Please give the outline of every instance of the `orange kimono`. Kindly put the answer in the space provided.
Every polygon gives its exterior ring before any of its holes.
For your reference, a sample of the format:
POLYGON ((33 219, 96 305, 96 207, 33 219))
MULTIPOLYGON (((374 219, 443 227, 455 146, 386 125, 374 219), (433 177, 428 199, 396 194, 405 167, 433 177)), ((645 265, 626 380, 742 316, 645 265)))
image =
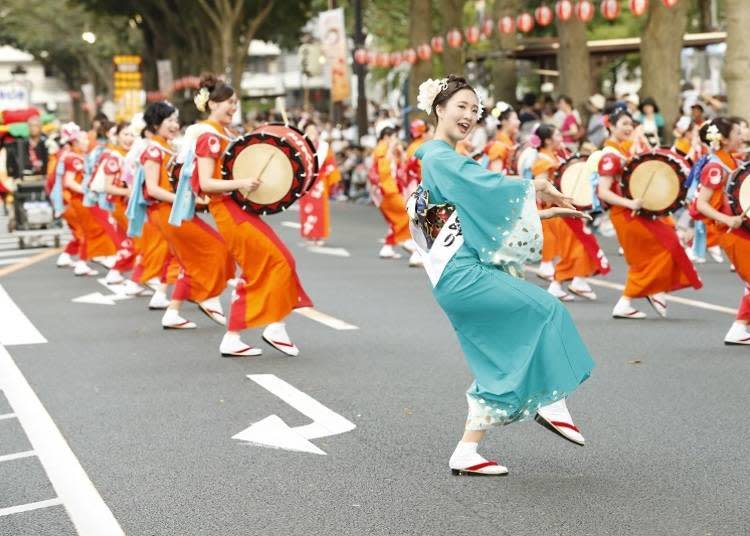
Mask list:
MULTIPOLYGON (((696 289, 702 288, 702 283, 692 263, 688 258, 676 234, 674 222, 671 217, 662 217, 654 220, 633 214, 630 209, 614 205, 610 210, 610 216, 628 266, 627 281, 623 295, 629 298, 641 298, 664 292, 669 292, 692 286, 696 289)), ((603 155, 598 165, 599 176, 614 176, 612 191, 622 196, 619 181, 630 153, 630 145, 607 140, 606 145, 616 149, 617 153, 610 152, 603 155)))
MULTIPOLYGON (((219 233, 197 216, 183 222, 179 227, 171 225, 168 221, 171 211, 171 203, 153 199, 147 196, 152 201, 148 208, 148 220, 157 228, 167 242, 170 252, 180 266, 179 274, 172 294, 173 299, 200 302, 220 295, 227 286, 227 280, 234 276, 234 265, 224 241, 219 233)), ((168 142, 160 136, 153 136, 150 145, 141 155, 141 164, 152 161, 160 165, 159 186, 171 192, 172 188, 169 178, 167 167, 168 142)))
MULTIPOLYGON (((71 232, 72 237, 65 247, 64 252, 71 256, 75 256, 79 254, 83 236, 80 228, 76 223, 73 209, 68 208, 69 204, 70 194, 67 190, 63 188, 63 200, 65 208, 61 215, 62 218, 66 223, 71 232)), ((62 149, 56 154, 50 156, 48 164, 48 176, 46 188, 48 195, 52 190, 56 180, 57 166, 58 162, 63 161, 68 150, 62 149)))
POLYGON ((515 158, 517 145, 513 139, 507 134, 499 130, 494 141, 490 141, 485 147, 484 152, 490 160, 489 169, 495 171, 500 171, 507 175, 517 175, 515 158))
MULTIPOLYGON (((242 273, 233 293, 227 324, 228 331, 238 331, 281 321, 295 308, 312 306, 312 302, 303 289, 296 271, 296 264, 292 255, 270 226, 257 215, 246 212, 227 194, 210 194, 209 209, 217 224, 220 233, 224 239, 231 255, 240 267, 242 273)), ((229 135, 219 123, 207 121, 221 136, 208 132, 198 137, 195 151, 196 157, 206 157, 215 160, 213 178, 220 179, 224 152, 228 144, 229 135)), ((192 187, 196 195, 204 195, 200 188, 197 165, 192 178, 192 187)))
POLYGON ((408 218, 405 207, 405 202, 399 191, 394 174, 394 165, 388 155, 388 148, 385 141, 380 141, 373 152, 373 168, 370 175, 377 178, 377 187, 382 196, 382 201, 380 201, 379 208, 389 226, 389 230, 385 238, 385 245, 395 245, 406 241, 411 238, 408 218))
MULTIPOLYGON (((75 232, 76 226, 80 233, 78 237, 80 244, 78 255, 83 260, 89 260, 95 257, 102 257, 114 255, 117 249, 116 245, 100 222, 100 218, 95 214, 96 210, 103 211, 97 207, 84 207, 82 194, 76 192, 65 187, 63 197, 68 207, 65 212, 73 211, 64 218, 74 225, 70 228, 75 232)), ((84 161, 82 156, 71 150, 63 156, 64 174, 73 173, 75 177, 75 181, 80 184, 83 180, 84 170, 84 161)))
MULTIPOLYGON (((716 236, 716 243, 721 246, 730 261, 735 267, 736 273, 744 283, 745 287, 737 315, 737 320, 750 322, 750 233, 742 227, 731 232, 727 232, 727 227, 709 218, 703 218, 705 222, 708 236, 716 236)), ((710 162, 702 169, 699 189, 706 188, 713 190, 709 203, 714 209, 727 214, 731 214, 726 197, 725 186, 731 172, 738 167, 737 161, 727 152, 720 150, 714 154, 722 162, 710 162)))
MULTIPOLYGON (((561 282, 571 280, 575 277, 588 277, 600 274, 607 274, 610 270, 610 265, 599 245, 595 236, 582 219, 557 217, 542 220, 543 236, 542 261, 549 261, 558 256, 559 260, 555 266, 554 280, 561 282), (548 236, 552 243, 548 245, 548 236)), ((552 176, 562 163, 561 155, 557 155, 546 149, 542 148, 539 152, 539 156, 532 166, 532 173, 536 177, 546 173, 548 180, 552 180, 552 176)))
POLYGON ((329 216, 329 202, 330 188, 341 181, 341 173, 337 166, 334 154, 329 144, 319 142, 318 147, 319 174, 317 180, 308 192, 299 200, 301 232, 302 237, 311 240, 320 240, 325 239, 330 235, 329 216))

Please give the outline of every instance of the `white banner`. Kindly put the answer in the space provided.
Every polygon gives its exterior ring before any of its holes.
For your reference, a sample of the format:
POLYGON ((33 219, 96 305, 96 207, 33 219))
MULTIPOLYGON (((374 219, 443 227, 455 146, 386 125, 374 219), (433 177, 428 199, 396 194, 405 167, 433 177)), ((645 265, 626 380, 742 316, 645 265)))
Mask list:
POLYGON ((331 10, 321 12, 319 19, 319 33, 324 55, 325 55, 329 64, 331 73, 331 97, 334 102, 350 99, 351 91, 349 69, 349 55, 345 27, 343 7, 331 10))
POLYGON ((0 84, 0 110, 6 109, 7 110, 22 109, 30 107, 30 91, 28 86, 22 83, 15 81, 0 84))
POLYGON ((172 64, 171 60, 167 59, 165 60, 157 60, 156 64, 157 70, 159 91, 166 95, 170 94, 173 86, 173 77, 172 64))

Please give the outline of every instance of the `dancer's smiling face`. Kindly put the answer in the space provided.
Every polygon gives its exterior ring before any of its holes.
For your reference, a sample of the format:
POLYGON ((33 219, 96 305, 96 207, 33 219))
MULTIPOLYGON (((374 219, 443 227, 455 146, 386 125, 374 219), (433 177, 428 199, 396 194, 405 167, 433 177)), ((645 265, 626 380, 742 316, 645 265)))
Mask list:
POLYGON ((476 94, 472 89, 466 88, 458 91, 454 94, 444 103, 436 106, 436 111, 438 119, 438 123, 436 129, 436 136, 440 133, 445 138, 449 140, 454 144, 466 137, 476 123, 479 108, 476 94))

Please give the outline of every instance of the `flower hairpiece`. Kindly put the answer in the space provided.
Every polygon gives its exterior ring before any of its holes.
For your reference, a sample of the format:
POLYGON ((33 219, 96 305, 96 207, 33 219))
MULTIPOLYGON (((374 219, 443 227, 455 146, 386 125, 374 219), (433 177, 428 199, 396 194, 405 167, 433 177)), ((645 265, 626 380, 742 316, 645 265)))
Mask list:
POLYGON ((198 92, 194 97, 193 101, 197 109, 201 112, 206 112, 206 106, 208 102, 210 97, 210 93, 207 88, 203 87, 198 92))
POLYGON ((495 106, 491 113, 496 118, 497 118, 512 107, 509 104, 503 101, 498 101, 495 106))
POLYGON ((721 148, 721 142, 723 138, 716 124, 712 124, 707 128, 706 138, 709 142, 712 149, 717 150, 721 148))
POLYGON ((425 112, 429 115, 431 114, 433 104, 437 96, 448 87, 447 77, 442 79, 429 79, 420 84, 417 99, 417 108, 425 112))

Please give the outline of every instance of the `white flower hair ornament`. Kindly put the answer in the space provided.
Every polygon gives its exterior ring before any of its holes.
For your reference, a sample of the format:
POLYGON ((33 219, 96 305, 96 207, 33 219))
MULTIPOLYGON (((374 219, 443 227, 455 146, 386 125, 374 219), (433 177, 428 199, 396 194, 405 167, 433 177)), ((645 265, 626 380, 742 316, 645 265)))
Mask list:
POLYGON ((447 89, 448 85, 447 78, 441 79, 429 79, 420 84, 417 99, 417 108, 430 115, 432 111, 432 106, 436 98, 443 90, 447 89))
POLYGON ((196 107, 200 112, 206 112, 206 107, 210 97, 210 93, 207 88, 203 87, 198 92, 194 97, 193 101, 196 107))
POLYGON ((721 142, 723 138, 716 124, 712 124, 707 128, 706 138, 709 142, 711 149, 718 150, 721 146, 721 142))
POLYGON ((498 101, 495 106, 491 113, 495 118, 499 118, 499 116, 508 110, 512 108, 511 105, 503 101, 498 101))

